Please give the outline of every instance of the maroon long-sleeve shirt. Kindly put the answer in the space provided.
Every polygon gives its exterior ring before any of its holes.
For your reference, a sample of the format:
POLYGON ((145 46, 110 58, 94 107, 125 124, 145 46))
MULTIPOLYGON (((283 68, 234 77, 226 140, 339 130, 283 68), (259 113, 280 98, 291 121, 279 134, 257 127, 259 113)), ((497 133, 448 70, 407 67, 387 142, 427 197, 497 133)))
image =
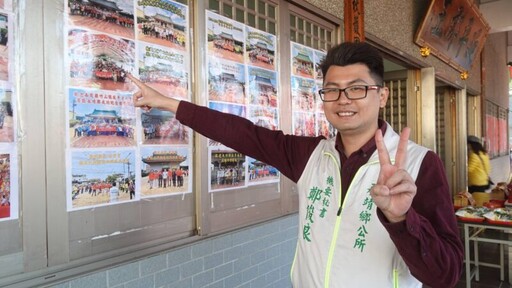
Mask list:
MULTIPOLYGON (((416 182, 417 192, 405 221, 390 224, 380 210, 377 211, 378 216, 413 275, 420 281, 432 287, 453 287, 460 278, 463 260, 463 249, 444 170, 441 160, 434 152, 429 151, 422 162, 416 182)), ((264 162, 275 167, 284 175, 295 182, 299 180, 311 154, 323 137, 307 137, 286 135, 281 131, 274 131, 254 125, 251 121, 231 114, 223 113, 187 102, 181 100, 175 117, 182 123, 190 127, 197 132, 249 156, 264 162)), ((336 148, 341 157, 342 195, 346 194, 346 190, 359 168, 367 162, 376 149, 376 144, 373 138, 360 149, 347 158, 343 152, 341 137, 337 135, 336 148)), ((386 126, 384 121, 379 121, 379 128, 385 132, 386 126)))

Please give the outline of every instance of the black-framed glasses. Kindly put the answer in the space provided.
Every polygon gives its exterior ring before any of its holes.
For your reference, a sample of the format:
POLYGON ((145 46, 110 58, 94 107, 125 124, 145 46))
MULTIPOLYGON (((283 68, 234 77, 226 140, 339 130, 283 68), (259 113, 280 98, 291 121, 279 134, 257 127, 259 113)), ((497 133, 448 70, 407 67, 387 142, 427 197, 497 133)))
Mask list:
POLYGON ((330 102, 337 101, 341 96, 341 94, 343 91, 347 99, 352 100, 364 99, 367 95, 368 90, 378 90, 383 86, 377 85, 353 85, 343 89, 339 88, 324 88, 319 90, 318 93, 322 101, 326 102, 330 102))

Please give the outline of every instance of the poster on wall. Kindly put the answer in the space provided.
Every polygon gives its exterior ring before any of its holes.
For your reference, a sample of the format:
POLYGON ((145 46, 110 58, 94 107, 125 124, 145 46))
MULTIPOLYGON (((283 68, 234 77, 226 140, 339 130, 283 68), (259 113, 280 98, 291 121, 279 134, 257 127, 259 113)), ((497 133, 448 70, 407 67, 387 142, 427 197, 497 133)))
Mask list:
POLYGON ((246 158, 243 154, 223 146, 219 147, 209 147, 209 161, 210 165, 209 174, 210 183, 209 191, 212 192, 219 190, 227 190, 240 188, 247 185, 245 180, 246 170, 246 158))
POLYGON ((16 86, 12 75, 15 65, 13 65, 15 60, 13 48, 14 32, 15 18, 12 13, 12 1, 8 0, 0 1, 0 222, 10 220, 18 219, 19 215, 19 197, 18 176, 19 174, 17 162, 18 156, 16 140, 17 130, 17 99, 16 86))
POLYGON ((68 119, 69 127, 68 131, 70 144, 72 148, 127 147, 136 145, 135 134, 136 122, 135 115, 135 109, 133 105, 132 95, 128 93, 121 93, 113 91, 97 90, 91 90, 76 88, 69 88, 69 104, 68 119))
POLYGON ((184 52, 187 50, 188 40, 188 6, 173 1, 165 0, 141 0, 136 2, 138 6, 136 11, 137 19, 137 32, 138 40, 184 52))
MULTIPOLYGON (((257 125, 273 130, 279 129, 279 102, 278 79, 275 62, 276 56, 276 36, 250 27, 206 10, 208 77, 207 93, 208 97, 208 107, 215 110, 239 116, 248 119, 257 125)), ((247 158, 243 155, 225 147, 220 143, 210 139, 208 143, 211 168, 209 174, 210 192, 234 189, 247 186, 279 181, 279 173, 274 173, 275 168, 265 164, 257 162, 252 167, 253 177, 257 167, 261 175, 268 174, 266 177, 246 179, 249 174, 247 158), (273 171, 270 177, 268 173, 262 171, 273 171)))
POLYGON ((244 61, 244 29, 245 25, 241 23, 206 10, 207 50, 209 55, 236 62, 243 63, 244 61))
POLYGON ((16 219, 18 218, 18 193, 17 169, 17 165, 15 149, 0 149, 0 222, 7 220, 16 219))
POLYGON ((191 184, 190 165, 188 160, 190 155, 190 149, 187 147, 149 146, 148 146, 141 149, 141 197, 149 197, 191 192, 191 184))
POLYGON ((292 43, 291 48, 291 55, 292 59, 291 63, 292 75, 291 80, 292 112, 292 130, 294 135, 307 136, 322 136, 329 138, 336 136, 336 129, 327 121, 323 107, 323 103, 318 95, 318 90, 323 87, 323 75, 320 66, 326 55, 326 52, 313 49, 297 43, 292 43))
POLYGON ((126 75, 134 72, 135 58, 135 42, 130 40, 109 35, 81 29, 70 29, 68 33, 68 55, 69 85, 87 88, 93 88, 107 90, 132 91, 136 87, 128 81, 126 75))
POLYGON ((124 202, 138 200, 139 196, 130 186, 135 184, 135 172, 137 168, 135 164, 135 157, 136 151, 132 149, 126 150, 116 149, 118 150, 75 150, 71 152, 71 168, 68 172, 68 177, 73 180, 67 185, 72 186, 68 188, 68 211, 93 207, 100 206, 112 205, 124 202))
POLYGON ((251 27, 246 26, 246 51, 245 55, 247 64, 263 68, 270 70, 276 70, 275 61, 275 57, 276 37, 273 35, 251 27))
POLYGON ((134 8, 132 0, 115 0, 104 3, 101 1, 68 0, 67 10, 68 14, 68 20, 70 25, 79 27, 104 33, 118 36, 130 39, 134 39, 134 13, 133 15, 134 8))
POLYGON ((190 100, 189 13, 188 6, 170 0, 129 0, 93 1, 69 0, 65 3, 66 38, 65 42, 67 78, 67 139, 68 187, 67 191, 68 211, 139 200, 141 197, 156 197, 191 192, 190 182, 192 154, 190 137, 191 129, 180 124, 173 113, 156 109, 145 111, 134 108, 132 96, 137 87, 127 79, 127 73, 133 74, 153 88, 166 95, 185 100, 190 100), (149 188, 148 176, 152 170, 158 170, 169 177, 164 187, 149 188), (158 164, 162 157, 170 161, 158 164), (114 198, 116 187, 120 194, 114 198), (114 194, 109 194, 114 186, 114 194))

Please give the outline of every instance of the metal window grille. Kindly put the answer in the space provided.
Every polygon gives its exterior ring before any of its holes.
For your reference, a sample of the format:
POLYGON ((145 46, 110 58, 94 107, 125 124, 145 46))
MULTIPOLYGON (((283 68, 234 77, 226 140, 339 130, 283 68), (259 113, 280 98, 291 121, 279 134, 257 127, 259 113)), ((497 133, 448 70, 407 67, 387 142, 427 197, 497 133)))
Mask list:
POLYGON ((265 32, 276 35, 277 31, 277 4, 275 1, 263 0, 209 0, 208 5, 208 9, 224 16, 265 32))

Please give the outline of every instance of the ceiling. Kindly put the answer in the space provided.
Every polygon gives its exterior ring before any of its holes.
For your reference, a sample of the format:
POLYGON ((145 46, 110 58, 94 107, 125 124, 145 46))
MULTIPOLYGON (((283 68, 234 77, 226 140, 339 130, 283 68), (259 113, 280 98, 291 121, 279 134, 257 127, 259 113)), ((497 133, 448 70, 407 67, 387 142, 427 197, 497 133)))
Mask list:
POLYGON ((491 28, 490 33, 507 32, 507 63, 512 63, 512 0, 480 0, 479 2, 480 4, 479 9, 486 20, 489 24, 491 28))

